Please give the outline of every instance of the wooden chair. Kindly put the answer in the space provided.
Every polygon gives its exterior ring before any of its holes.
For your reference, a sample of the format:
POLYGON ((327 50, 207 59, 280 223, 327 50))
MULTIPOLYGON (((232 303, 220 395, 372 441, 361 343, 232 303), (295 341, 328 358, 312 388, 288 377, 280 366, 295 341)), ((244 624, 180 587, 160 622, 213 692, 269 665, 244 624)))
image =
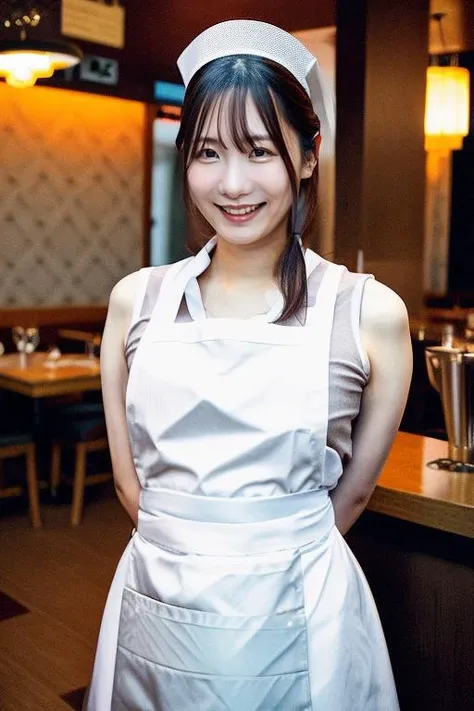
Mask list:
POLYGON ((62 447, 68 443, 73 445, 75 457, 71 514, 71 524, 75 526, 81 522, 84 502, 84 491, 86 486, 102 483, 112 478, 112 472, 87 474, 87 455, 93 451, 108 450, 108 442, 101 404, 84 402, 57 408, 56 417, 57 425, 54 429, 52 449, 50 479, 51 489, 54 494, 61 482, 62 447))
MULTIPOLYGON (((36 463, 36 449, 30 434, 26 433, 9 434, 0 435, 0 467, 2 467, 4 460, 21 456, 24 456, 26 461, 26 475, 29 504, 30 516, 32 524, 36 529, 42 526, 40 511, 38 485, 36 463)), ((23 490, 21 486, 13 486, 3 487, 3 480, 2 471, 0 468, 0 499, 21 495, 23 490)))

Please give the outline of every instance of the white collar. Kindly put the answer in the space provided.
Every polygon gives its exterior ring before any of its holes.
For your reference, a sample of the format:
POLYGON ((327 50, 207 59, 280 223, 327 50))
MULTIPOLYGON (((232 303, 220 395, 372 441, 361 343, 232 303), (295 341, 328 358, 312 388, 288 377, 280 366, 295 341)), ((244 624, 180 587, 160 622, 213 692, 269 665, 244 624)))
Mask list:
MULTIPOLYGON (((217 244, 217 236, 213 236, 203 247, 192 260, 190 264, 191 268, 189 278, 186 283, 184 290, 184 295, 189 313, 193 321, 205 320, 207 318, 202 299, 197 277, 204 272, 211 262, 210 254, 217 244)), ((268 323, 276 320, 282 311, 284 304, 283 295, 279 293, 275 300, 270 291, 269 300, 269 309, 267 312, 251 317, 251 320, 260 320, 268 323)), ((307 278, 321 260, 322 259, 310 249, 306 249, 304 253, 307 278)))

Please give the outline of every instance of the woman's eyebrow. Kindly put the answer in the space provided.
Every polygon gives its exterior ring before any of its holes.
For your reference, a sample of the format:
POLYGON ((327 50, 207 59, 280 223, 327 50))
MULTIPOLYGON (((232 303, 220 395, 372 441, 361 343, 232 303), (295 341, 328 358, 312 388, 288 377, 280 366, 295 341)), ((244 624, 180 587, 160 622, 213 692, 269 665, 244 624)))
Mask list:
POLYGON ((208 143, 216 145, 220 145, 220 141, 218 139, 207 136, 198 139, 198 143, 208 143))
MULTIPOLYGON (((272 139, 266 134, 261 134, 259 135, 249 135, 248 138, 252 143, 256 143, 260 141, 268 141, 272 139)), ((211 136, 207 136, 199 139, 199 143, 207 143, 215 145, 222 145, 220 140, 211 136)))
POLYGON ((266 141, 270 141, 271 139, 269 135, 267 134, 258 134, 256 135, 250 135, 249 138, 252 142, 266 141))

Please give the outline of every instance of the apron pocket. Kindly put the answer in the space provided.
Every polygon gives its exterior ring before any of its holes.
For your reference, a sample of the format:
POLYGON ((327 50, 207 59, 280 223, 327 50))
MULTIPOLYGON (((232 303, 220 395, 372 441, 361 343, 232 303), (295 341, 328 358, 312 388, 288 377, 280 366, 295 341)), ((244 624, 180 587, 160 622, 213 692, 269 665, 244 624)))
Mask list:
POLYGON ((303 608, 268 616, 228 616, 188 609, 162 603, 125 587, 122 602, 115 683, 118 710, 120 705, 119 699, 129 695, 135 705, 146 688, 151 695, 159 692, 160 702, 154 707, 152 703, 138 708, 181 710, 198 708, 202 711, 219 711, 223 709, 236 709, 248 711, 290 708, 294 711, 311 710, 307 655, 306 620, 303 608))
POLYGON ((157 601, 125 587, 123 596, 119 635, 119 645, 144 658, 161 665, 188 672, 233 676, 265 676, 307 671, 307 649, 305 612, 303 608, 267 616, 230 616, 182 608, 157 601))
POLYGON ((312 707, 307 672, 302 672, 266 677, 221 676, 198 674, 167 668, 136 656, 130 652, 119 647, 117 656, 115 681, 111 708, 115 711, 205 711, 311 711, 312 707))

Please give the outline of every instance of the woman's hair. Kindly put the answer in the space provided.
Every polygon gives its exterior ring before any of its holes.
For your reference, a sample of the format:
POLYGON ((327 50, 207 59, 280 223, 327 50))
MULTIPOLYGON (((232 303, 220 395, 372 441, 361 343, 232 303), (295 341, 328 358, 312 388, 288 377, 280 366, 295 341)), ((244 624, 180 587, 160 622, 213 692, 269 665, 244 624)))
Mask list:
POLYGON ((255 148, 248 125, 246 111, 247 97, 252 99, 270 138, 281 156, 289 176, 293 197, 288 223, 288 236, 286 246, 277 265, 277 276, 284 299, 284 308, 277 322, 282 322, 296 315, 307 302, 306 270, 303 255, 296 235, 300 235, 305 247, 309 241, 316 210, 318 174, 316 167, 311 178, 301 181, 299 193, 297 177, 283 134, 280 116, 293 128, 299 138, 303 161, 314 149, 314 140, 320 129, 320 122, 314 111, 308 94, 288 70, 268 59, 247 55, 234 55, 216 59, 202 67, 193 77, 188 86, 182 108, 181 125, 176 141, 177 148, 183 154, 184 198, 189 214, 199 223, 206 226, 206 238, 212 235, 211 227, 194 206, 188 189, 187 172, 190 163, 199 150, 208 119, 216 110, 219 141, 221 137, 222 114, 225 110, 233 144, 243 152, 255 148))

